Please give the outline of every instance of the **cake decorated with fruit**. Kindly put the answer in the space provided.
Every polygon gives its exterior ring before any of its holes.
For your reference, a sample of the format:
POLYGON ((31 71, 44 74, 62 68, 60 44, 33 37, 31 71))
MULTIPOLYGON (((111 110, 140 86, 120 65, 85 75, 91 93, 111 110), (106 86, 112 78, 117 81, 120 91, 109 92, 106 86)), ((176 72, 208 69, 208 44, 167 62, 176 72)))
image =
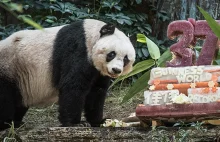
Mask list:
POLYGON ((153 68, 150 74, 150 78, 148 82, 149 86, 148 90, 144 90, 144 104, 140 105, 136 108, 136 116, 143 121, 149 122, 149 120, 159 120, 172 122, 181 121, 187 122, 203 120, 208 120, 220 118, 219 107, 220 109, 220 87, 218 87, 218 83, 220 79, 220 66, 189 66, 185 67, 162 67, 153 68))
POLYGON ((158 105, 175 103, 179 104, 188 103, 205 103, 216 102, 220 101, 220 89, 218 86, 218 82, 220 79, 220 66, 189 66, 185 67, 168 67, 160 68, 160 67, 151 69, 150 78, 148 82, 149 86, 149 90, 144 92, 145 99, 144 104, 147 105, 158 105))
MULTIPOLYGON (((220 89, 219 85, 220 79, 220 65, 212 65, 220 47, 219 41, 205 20, 197 20, 190 18, 187 20, 179 20, 171 22, 168 26, 167 33, 167 37, 170 39, 174 39, 178 36, 178 41, 169 47, 173 56, 172 60, 168 61, 165 67, 158 67, 151 69, 150 78, 148 81, 149 88, 144 91, 144 103, 140 105, 136 108, 136 116, 141 120, 146 122, 150 120, 155 120, 170 121, 174 122, 180 120, 189 122, 203 120, 220 119, 220 89), (205 40, 201 48, 199 56, 196 52, 194 48, 196 45, 197 40, 205 40)), ((220 23, 218 19, 217 23, 220 23)))

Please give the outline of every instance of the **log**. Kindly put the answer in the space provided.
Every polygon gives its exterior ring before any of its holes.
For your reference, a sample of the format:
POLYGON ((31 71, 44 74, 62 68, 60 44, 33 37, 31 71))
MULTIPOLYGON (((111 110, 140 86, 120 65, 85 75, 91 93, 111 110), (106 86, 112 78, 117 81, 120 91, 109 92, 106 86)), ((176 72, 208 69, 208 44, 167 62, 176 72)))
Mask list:
MULTIPOLYGON (((20 138, 21 139, 16 141, 29 142, 36 142, 41 141, 54 142, 63 141, 67 142, 69 141, 73 142, 86 141, 103 141, 107 142, 122 141, 133 141, 137 142, 141 141, 145 141, 149 142, 154 141, 161 141, 165 139, 170 140, 175 140, 179 139, 184 138, 183 134, 186 134, 185 141, 215 141, 219 139, 220 133, 220 126, 210 128, 206 127, 206 132, 204 129, 186 128, 181 128, 181 129, 174 127, 163 129, 159 129, 152 130, 152 128, 138 128, 134 127, 122 128, 98 128, 76 127, 54 127, 46 128, 34 129, 30 131, 21 131, 17 133, 20 138)), ((2 138, 1 132, 0 137, 2 138)))
POLYGON ((136 109, 136 115, 140 120, 148 122, 150 120, 163 120, 176 122, 177 121, 190 122, 195 121, 193 122, 211 119, 220 119, 220 115, 219 111, 220 103, 216 102, 212 102, 214 103, 202 103, 182 104, 174 104, 166 105, 146 106, 138 106, 136 109))

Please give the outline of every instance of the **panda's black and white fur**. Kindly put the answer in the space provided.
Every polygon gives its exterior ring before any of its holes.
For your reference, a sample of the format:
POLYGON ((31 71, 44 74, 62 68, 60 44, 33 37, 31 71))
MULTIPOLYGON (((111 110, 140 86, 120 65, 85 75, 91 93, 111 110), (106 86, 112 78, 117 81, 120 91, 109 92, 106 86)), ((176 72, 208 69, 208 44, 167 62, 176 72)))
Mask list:
POLYGON ((99 126, 102 120, 103 114, 103 107, 107 89, 109 87, 110 79, 129 73, 132 69, 132 65, 135 59, 135 51, 128 37, 123 33, 113 26, 97 20, 88 19, 76 22, 68 25, 50 28, 46 28, 43 30, 27 30, 16 32, 4 40, 0 41, 0 129, 7 127, 4 123, 9 123, 13 120, 18 126, 29 107, 36 106, 40 106, 52 104, 58 100, 59 108, 59 120, 63 126, 78 126, 81 122, 81 114, 84 109, 86 120, 93 126, 99 126))

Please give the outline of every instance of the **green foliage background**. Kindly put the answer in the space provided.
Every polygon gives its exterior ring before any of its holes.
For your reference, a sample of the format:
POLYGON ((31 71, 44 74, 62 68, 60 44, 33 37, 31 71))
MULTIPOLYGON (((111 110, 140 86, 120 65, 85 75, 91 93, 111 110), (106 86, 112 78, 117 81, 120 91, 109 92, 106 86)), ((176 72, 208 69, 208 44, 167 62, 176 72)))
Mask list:
MULTIPOLYGON (((12 11, 21 17, 29 18, 31 19, 43 27, 48 27, 57 26, 70 23, 74 21, 83 19, 87 18, 91 18, 96 19, 115 24, 118 28, 124 32, 129 36, 141 33, 147 36, 157 43, 161 49, 161 53, 165 51, 165 47, 163 45, 163 41, 156 40, 156 37, 151 37, 150 34, 152 30, 151 26, 148 22, 148 15, 144 13, 137 12, 138 6, 142 5, 142 0, 86 0, 78 4, 67 2, 60 0, 43 0, 39 1, 33 0, 17 0, 16 2, 17 6, 13 5, 15 3, 11 3, 10 0, 2 0, 0 3, 3 6, 9 6, 12 11)), ((2 21, 5 20, 3 15, 0 15, 0 39, 4 39, 14 32, 23 29, 34 29, 31 25, 26 22, 17 24, 4 25, 2 21)), ((151 58, 149 55, 149 51, 146 45, 138 42, 135 48, 137 55, 137 62, 151 58)), ((160 19, 164 21, 169 18, 165 14, 158 14, 160 19)), ((152 6, 152 11, 156 8, 152 6)))

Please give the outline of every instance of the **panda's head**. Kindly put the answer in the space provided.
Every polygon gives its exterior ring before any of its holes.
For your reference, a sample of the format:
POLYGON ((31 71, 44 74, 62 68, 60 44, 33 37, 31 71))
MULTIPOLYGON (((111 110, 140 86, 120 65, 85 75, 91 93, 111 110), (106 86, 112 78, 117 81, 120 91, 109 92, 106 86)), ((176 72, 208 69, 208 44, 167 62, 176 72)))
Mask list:
POLYGON ((116 78, 120 76, 120 75, 124 75, 128 73, 132 70, 132 66, 135 60, 135 51, 133 46, 130 40, 124 33, 120 31, 112 25, 110 24, 104 24, 99 31, 99 37, 93 45, 91 52, 91 55, 92 61, 96 69, 100 71, 102 75, 111 77, 112 78, 116 78))

